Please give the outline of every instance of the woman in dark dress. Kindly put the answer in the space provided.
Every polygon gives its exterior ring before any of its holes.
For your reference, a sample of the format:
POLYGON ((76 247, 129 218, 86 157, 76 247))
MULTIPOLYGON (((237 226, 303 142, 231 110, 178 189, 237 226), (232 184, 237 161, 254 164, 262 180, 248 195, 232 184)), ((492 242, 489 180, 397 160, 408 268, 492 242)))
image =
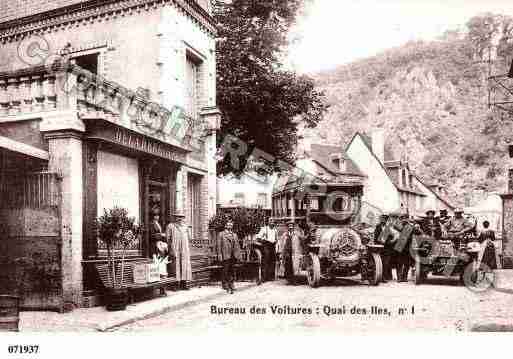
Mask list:
POLYGON ((483 223, 484 230, 481 233, 478 239, 482 246, 485 246, 484 253, 482 257, 481 263, 486 264, 489 268, 489 269, 493 270, 497 269, 497 265, 495 249, 494 240, 495 242, 495 232, 489 228, 490 223, 486 219, 483 223))

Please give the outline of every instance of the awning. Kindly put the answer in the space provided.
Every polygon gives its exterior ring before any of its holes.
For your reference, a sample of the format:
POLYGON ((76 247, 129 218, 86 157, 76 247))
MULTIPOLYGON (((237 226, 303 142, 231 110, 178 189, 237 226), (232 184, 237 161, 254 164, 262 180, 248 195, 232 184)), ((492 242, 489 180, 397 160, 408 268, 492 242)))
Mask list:
POLYGON ((13 140, 3 136, 0 136, 0 149, 7 149, 7 150, 19 153, 44 160, 49 160, 49 153, 46 151, 24 143, 13 140))

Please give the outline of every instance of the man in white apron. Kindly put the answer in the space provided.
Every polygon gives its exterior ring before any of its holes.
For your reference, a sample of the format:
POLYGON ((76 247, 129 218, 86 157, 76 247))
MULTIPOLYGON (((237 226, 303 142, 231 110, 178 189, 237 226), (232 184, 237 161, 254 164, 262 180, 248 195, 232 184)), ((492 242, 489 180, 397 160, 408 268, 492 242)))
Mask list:
POLYGON ((186 216, 180 213, 172 214, 173 221, 166 227, 166 236, 170 252, 170 258, 174 258, 176 271, 176 278, 179 282, 180 288, 186 290, 187 289, 187 282, 192 280, 192 271, 190 253, 190 234, 183 221, 186 216))

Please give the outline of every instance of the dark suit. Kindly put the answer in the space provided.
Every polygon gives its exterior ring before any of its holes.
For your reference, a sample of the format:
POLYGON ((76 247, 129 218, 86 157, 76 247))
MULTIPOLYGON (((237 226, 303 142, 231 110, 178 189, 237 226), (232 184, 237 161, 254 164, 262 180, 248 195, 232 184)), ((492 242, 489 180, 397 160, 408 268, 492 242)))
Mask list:
POLYGON ((219 256, 223 267, 222 270, 222 288, 229 290, 233 290, 234 288, 233 284, 234 280, 234 265, 236 262, 241 260, 241 251, 238 237, 234 232, 229 232, 225 230, 219 234, 218 238, 218 242, 219 256))
POLYGON ((149 229, 149 249, 150 255, 154 254, 158 254, 157 252, 156 243, 159 241, 165 241, 165 234, 162 233, 162 229, 159 223, 154 221, 153 220, 150 224, 149 229))
POLYGON ((413 235, 415 231, 415 227, 412 223, 407 222, 403 226, 401 233, 394 247, 396 255, 396 269, 397 273, 398 281, 403 282, 407 281, 408 273, 410 265, 412 261, 410 253, 410 248, 413 235))

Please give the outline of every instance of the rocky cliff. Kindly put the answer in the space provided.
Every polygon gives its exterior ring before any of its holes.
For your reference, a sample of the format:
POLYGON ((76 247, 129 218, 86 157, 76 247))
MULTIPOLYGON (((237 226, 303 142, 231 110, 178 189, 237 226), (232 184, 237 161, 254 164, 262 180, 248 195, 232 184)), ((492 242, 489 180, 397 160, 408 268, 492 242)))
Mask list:
MULTIPOLYGON (((388 144, 398 158, 407 157, 412 168, 423 178, 430 182, 437 182, 446 186, 453 201, 463 205, 465 196, 475 190, 504 191, 506 184, 507 143, 513 135, 512 119, 503 113, 491 111, 488 106, 488 63, 476 58, 474 44, 463 36, 430 42, 413 42, 366 59, 342 66, 332 71, 316 74, 315 77, 319 88, 325 91, 327 100, 331 107, 323 122, 316 129, 305 132, 305 137, 314 141, 344 146, 356 131, 369 132, 376 128, 385 129, 388 144)), ((496 60, 494 71, 505 71, 506 61, 496 60)))

